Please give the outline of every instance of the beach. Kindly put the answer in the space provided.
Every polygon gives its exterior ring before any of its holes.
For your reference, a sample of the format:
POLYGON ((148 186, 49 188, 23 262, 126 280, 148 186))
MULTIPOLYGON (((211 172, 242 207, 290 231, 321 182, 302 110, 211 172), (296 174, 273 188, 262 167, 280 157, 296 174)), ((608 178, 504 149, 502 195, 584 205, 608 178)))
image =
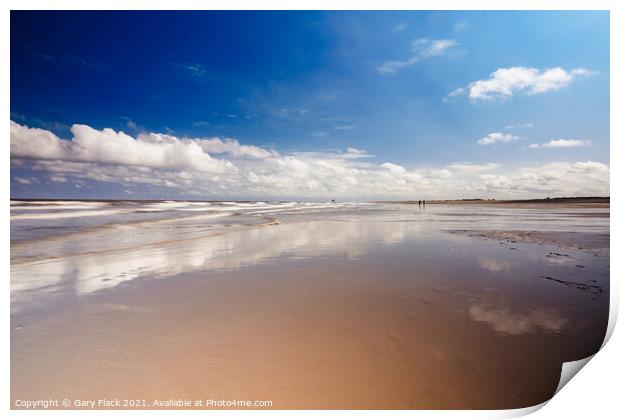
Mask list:
POLYGON ((183 399, 270 401, 273 409, 501 409, 534 406, 554 396, 563 362, 589 357, 599 349, 606 333, 609 305, 609 205, 604 203, 447 203, 355 203, 147 201, 11 201, 11 401, 22 400, 138 400, 152 408, 155 401, 183 399))

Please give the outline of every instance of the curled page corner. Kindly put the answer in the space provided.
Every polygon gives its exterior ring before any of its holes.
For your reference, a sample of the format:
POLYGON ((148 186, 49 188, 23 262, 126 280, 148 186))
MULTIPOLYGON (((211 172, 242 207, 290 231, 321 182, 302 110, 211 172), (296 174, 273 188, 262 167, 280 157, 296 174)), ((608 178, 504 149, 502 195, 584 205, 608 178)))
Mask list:
POLYGON ((615 329, 616 324, 618 315, 618 304, 617 297, 615 300, 612 298, 609 309, 609 314, 608 325, 605 337, 601 346, 601 349, 607 344, 613 333, 615 329))
MULTIPOLYGON (((553 396, 555 396, 596 354, 596 353, 588 357, 578 360, 563 363, 559 382, 553 396)), ((552 399, 550 399, 539 404, 518 409, 505 410, 500 414, 499 418, 511 418, 522 417, 533 413, 539 410, 547 404, 552 399)))
MULTIPOLYGON (((590 361, 608 342, 612 335, 616 325, 618 310, 617 305, 613 304, 613 299, 609 309, 609 314, 608 325, 605 337, 598 351, 590 356, 582 359, 563 363, 560 379, 557 387, 554 393, 554 396, 590 361)), ((545 404, 544 402, 541 406, 545 404)))
POLYGON ((614 310, 613 303, 610 307, 609 314, 608 326, 606 334, 600 349, 595 353, 588 357, 578 360, 563 363, 562 367, 561 376, 557 387, 554 393, 554 396, 589 362, 608 342, 615 328, 617 317, 617 306, 614 310))
POLYGON ((579 360, 568 362, 563 363, 562 367, 561 376, 558 385, 554 394, 554 396, 584 367, 594 356, 593 355, 579 360))
POLYGON ((514 409, 502 410, 498 412, 496 418, 512 418, 523 417, 527 415, 531 414, 539 410, 546 405, 548 401, 543 402, 532 406, 522 408, 514 409))

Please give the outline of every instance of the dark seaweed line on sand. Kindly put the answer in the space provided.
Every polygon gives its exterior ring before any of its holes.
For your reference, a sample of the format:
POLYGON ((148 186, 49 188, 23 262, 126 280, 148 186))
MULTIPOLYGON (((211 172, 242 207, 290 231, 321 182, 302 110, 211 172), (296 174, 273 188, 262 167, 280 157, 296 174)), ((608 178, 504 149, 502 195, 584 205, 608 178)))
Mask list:
POLYGON ((593 284, 597 280, 590 280, 586 283, 582 283, 576 282, 557 279, 549 276, 540 276, 547 280, 553 281, 567 286, 575 288, 584 292, 593 299, 595 299, 604 292, 603 288, 597 285, 593 284))

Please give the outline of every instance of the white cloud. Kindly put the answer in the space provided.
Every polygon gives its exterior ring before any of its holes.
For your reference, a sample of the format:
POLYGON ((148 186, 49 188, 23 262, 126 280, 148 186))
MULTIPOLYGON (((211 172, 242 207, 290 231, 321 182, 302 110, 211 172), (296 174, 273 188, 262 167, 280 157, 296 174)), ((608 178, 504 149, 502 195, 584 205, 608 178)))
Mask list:
POLYGON ((499 143, 504 143, 514 141, 520 139, 521 137, 508 133, 494 132, 495 133, 490 133, 485 136, 477 141, 477 144, 482 145, 489 145, 499 143))
POLYGON ((33 183, 34 182, 30 179, 16 176, 14 178, 17 183, 20 184, 25 185, 29 185, 33 183))
POLYGON ((234 172, 236 168, 229 162, 212 158, 208 153, 204 152, 200 144, 195 141, 183 141, 173 136, 161 134, 142 134, 134 138, 122 132, 117 132, 109 128, 97 130, 85 125, 75 124, 70 128, 74 138, 70 141, 61 139, 49 131, 24 126, 11 121, 10 130, 11 157, 19 158, 76 162, 92 162, 117 165, 125 165, 167 169, 193 170, 201 172, 216 173, 234 172))
POLYGON ((492 73, 488 79, 474 81, 464 88, 459 88, 451 92, 447 97, 452 97, 467 94, 471 101, 482 101, 505 100, 510 98, 517 94, 534 95, 561 89, 572 83, 575 79, 596 74, 596 72, 584 69, 565 70, 559 67, 544 70, 522 67, 513 67, 509 68, 501 68, 492 73))
POLYGON ((511 130, 523 128, 533 128, 535 124, 531 123, 523 123, 521 124, 514 124, 506 125, 505 128, 507 130, 511 130))
POLYGON ((334 126, 333 128, 334 130, 345 131, 352 130, 357 127, 355 126, 357 125, 348 124, 350 125, 344 125, 334 126))
MULTIPOLYGON (((72 126, 73 139, 61 140, 49 131, 30 128, 11 122, 11 169, 30 172, 20 177, 32 181, 65 178, 70 185, 88 186, 87 182, 94 181, 119 184, 120 190, 145 191, 146 186, 153 191, 175 190, 178 194, 191 195, 203 198, 218 197, 327 199, 332 198, 368 199, 395 198, 405 199, 432 198, 512 198, 583 195, 609 195, 609 167, 603 163, 587 161, 575 162, 558 162, 513 169, 509 169, 493 163, 479 163, 459 162, 444 166, 410 168, 394 162, 373 162, 371 153, 352 146, 343 151, 284 153, 241 144, 236 139, 211 139, 179 138, 168 134, 144 133, 135 138, 109 129, 97 130, 87 126, 72 126)), ((14 183, 21 182, 13 176, 14 183)))
POLYGON ((123 121, 124 120, 127 127, 133 130, 139 130, 139 128, 138 124, 128 117, 122 117, 123 121))
POLYGON ((66 183, 68 181, 66 177, 63 176, 53 175, 49 177, 52 182, 62 183, 66 183))
POLYGON ((241 145, 237 140, 228 138, 222 139, 217 137, 211 138, 186 138, 178 139, 177 137, 167 134, 154 133, 146 134, 143 133, 138 136, 138 140, 151 143, 176 143, 180 141, 186 144, 196 144, 207 154, 225 154, 234 157, 244 157, 258 159, 263 159, 271 156, 274 152, 256 146, 246 145, 241 145))
POLYGON ((352 147, 348 147, 346 150, 347 153, 352 154, 362 155, 366 155, 367 152, 365 150, 361 149, 354 148, 352 147))
POLYGON ((458 162, 450 165, 447 168, 451 170, 465 172, 477 172, 488 171, 494 169, 496 169, 499 165, 495 163, 484 163, 478 164, 466 162, 458 162))
POLYGON ((536 166, 520 168, 512 171, 489 174, 482 174, 478 176, 482 182, 481 188, 493 196, 497 194, 516 197, 535 196, 609 196, 609 167, 602 163, 587 161, 573 163, 563 162, 554 162, 536 166))
POLYGON ((406 173, 406 169, 404 167, 391 163, 387 162, 380 165, 380 166, 385 169, 392 173, 402 174, 406 173))
POLYGON ((409 59, 387 61, 377 68, 377 71, 381 74, 392 74, 404 68, 415 64, 421 61, 432 57, 445 55, 448 51, 450 49, 458 45, 457 41, 446 39, 435 40, 424 38, 413 41, 411 49, 412 55, 409 59))
POLYGON ((558 140, 553 140, 543 143, 534 143, 529 145, 528 148, 532 149, 547 148, 569 148, 586 146, 591 144, 590 140, 571 139, 556 139, 558 140))

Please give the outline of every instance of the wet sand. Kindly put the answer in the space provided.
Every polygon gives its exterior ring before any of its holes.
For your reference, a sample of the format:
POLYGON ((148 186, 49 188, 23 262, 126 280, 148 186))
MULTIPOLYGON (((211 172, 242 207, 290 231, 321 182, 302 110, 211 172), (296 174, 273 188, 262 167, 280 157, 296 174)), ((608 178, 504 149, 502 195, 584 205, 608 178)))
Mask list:
POLYGON ((465 234, 474 237, 479 237, 485 239, 498 240, 500 244, 511 243, 519 243, 523 242, 544 245, 554 245, 564 249, 574 249, 588 251, 596 253, 598 251, 603 254, 608 253, 610 238, 609 233, 589 233, 585 234, 581 232, 559 232, 553 231, 547 232, 514 230, 506 231, 499 231, 495 230, 483 231, 457 230, 451 232, 465 234))
MULTIPOLYGON (((273 408, 428 409, 499 409, 531 406, 549 399, 555 391, 563 362, 583 358, 597 351, 606 332, 609 300, 609 244, 599 238, 610 230, 605 212, 594 208, 587 217, 565 216, 575 209, 528 209, 525 215, 510 209, 464 209, 456 205, 416 210, 409 206, 379 205, 308 214, 278 212, 276 224, 220 226, 189 225, 183 234, 192 238, 171 243, 156 241, 132 250, 116 250, 97 235, 97 244, 106 250, 85 255, 84 237, 33 242, 28 252, 20 241, 12 265, 11 368, 11 400, 23 399, 137 399, 146 401, 176 399, 270 400, 273 408)), ((143 226, 126 234, 144 234, 143 226)))

